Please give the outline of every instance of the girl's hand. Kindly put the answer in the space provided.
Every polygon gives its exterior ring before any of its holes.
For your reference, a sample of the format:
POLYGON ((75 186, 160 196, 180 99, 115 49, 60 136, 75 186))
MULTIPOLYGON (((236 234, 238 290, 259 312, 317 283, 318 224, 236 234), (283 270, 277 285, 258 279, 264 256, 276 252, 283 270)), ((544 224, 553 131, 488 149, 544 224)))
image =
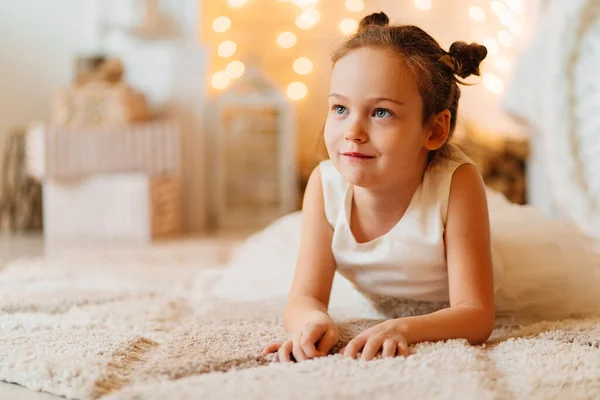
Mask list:
POLYGON ((339 333, 337 325, 330 318, 311 321, 303 327, 300 331, 293 334, 291 339, 284 342, 275 343, 268 346, 263 350, 263 355, 278 352, 280 362, 292 362, 291 356, 293 355, 295 361, 298 362, 314 358, 326 356, 333 347, 339 340, 339 333))
POLYGON ((408 356, 409 350, 407 342, 397 320, 390 320, 374 326, 363 332, 353 339, 343 348, 338 352, 346 357, 356 358, 360 351, 362 354, 361 359, 366 361, 371 360, 381 351, 383 357, 408 356))

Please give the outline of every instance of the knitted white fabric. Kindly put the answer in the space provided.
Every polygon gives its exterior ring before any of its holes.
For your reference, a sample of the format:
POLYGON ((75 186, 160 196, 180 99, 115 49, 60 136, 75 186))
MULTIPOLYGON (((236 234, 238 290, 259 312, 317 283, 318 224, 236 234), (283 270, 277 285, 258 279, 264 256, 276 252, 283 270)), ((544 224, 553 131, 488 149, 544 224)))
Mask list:
POLYGON ((552 197, 562 214, 572 219, 588 234, 600 236, 600 128, 600 82, 597 74, 600 56, 600 0, 574 0, 567 2, 552 2, 549 6, 547 12, 541 19, 536 33, 528 49, 524 51, 519 61, 513 81, 503 104, 506 111, 529 125, 535 133, 541 135, 552 197))

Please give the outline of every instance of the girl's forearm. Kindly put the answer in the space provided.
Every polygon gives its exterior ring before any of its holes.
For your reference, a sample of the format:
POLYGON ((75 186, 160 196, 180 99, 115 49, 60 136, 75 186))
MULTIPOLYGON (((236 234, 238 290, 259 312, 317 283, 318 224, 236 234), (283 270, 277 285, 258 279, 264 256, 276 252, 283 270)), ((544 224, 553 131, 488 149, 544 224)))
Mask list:
POLYGON ((471 305, 460 305, 438 311, 427 315, 412 317, 398 319, 399 327, 408 343, 411 344, 422 342, 432 342, 453 339, 463 338, 475 345, 484 343, 491 335, 494 325, 494 311, 480 307, 471 305))
POLYGON ((295 332, 309 322, 324 318, 330 318, 327 312, 327 307, 318 300, 313 297, 307 296, 298 296, 289 300, 285 308, 283 319, 284 328, 289 332, 295 332))

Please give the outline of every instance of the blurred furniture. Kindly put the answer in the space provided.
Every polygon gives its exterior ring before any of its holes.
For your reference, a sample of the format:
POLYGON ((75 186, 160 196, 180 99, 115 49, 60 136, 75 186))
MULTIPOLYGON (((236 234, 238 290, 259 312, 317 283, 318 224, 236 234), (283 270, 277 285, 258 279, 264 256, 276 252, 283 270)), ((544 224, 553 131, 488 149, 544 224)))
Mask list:
POLYGON ((103 173, 142 172, 154 175, 181 175, 181 135, 179 122, 171 120, 153 120, 139 123, 100 127, 91 126, 76 128, 65 126, 41 124, 31 124, 26 133, 26 164, 29 175, 41 180, 46 178, 59 179, 81 178, 103 173))
POLYGON ((27 133, 27 172, 43 182, 44 232, 46 240, 99 239, 120 239, 141 242, 181 233, 181 140, 178 124, 173 121, 148 121, 143 123, 101 128, 93 127, 78 129, 38 124, 33 126, 27 133))
POLYGON ((292 107, 275 85, 268 80, 259 69, 250 66, 239 81, 219 97, 216 105, 217 125, 216 129, 214 155, 215 177, 213 195, 216 229, 259 229, 280 217, 297 209, 298 189, 295 122, 292 107))
POLYGON ((471 123, 466 125, 461 133, 460 138, 456 141, 458 145, 476 164, 482 175, 485 184, 491 188, 505 195, 508 200, 517 204, 528 204, 526 175, 527 167, 527 161, 529 157, 529 144, 526 140, 491 134, 483 131, 471 123))
POLYGON ((125 240, 134 243, 147 243, 156 239, 174 236, 180 233, 181 225, 181 182, 178 177, 141 173, 100 174, 74 181, 51 180, 44 184, 44 209, 45 219, 44 229, 45 239, 50 242, 63 241, 73 241, 84 242, 92 240, 119 241, 125 240))
POLYGON ((26 171, 25 142, 25 134, 23 129, 16 129, 8 136, 1 161, 0 178, 0 228, 7 225, 11 232, 38 230, 42 228, 42 193, 39 181, 29 176, 26 171))
POLYGON ((208 144, 210 130, 205 128, 207 87, 210 82, 207 78, 210 53, 199 36, 204 15, 204 1, 194 0, 164 1, 111 1, 95 1, 90 20, 94 38, 94 46, 89 50, 97 53, 116 56, 124 63, 126 81, 133 87, 142 89, 154 118, 164 118, 176 120, 180 126, 182 145, 182 211, 185 216, 183 229, 187 232, 198 233, 207 231, 210 206, 212 169, 207 161, 212 150, 208 144))
POLYGON ((600 60, 600 2, 593 0, 581 0, 570 2, 549 1, 541 11, 537 29, 529 46, 521 55, 516 66, 513 82, 507 94, 504 104, 506 111, 526 125, 532 136, 532 154, 529 180, 533 204, 554 217, 566 218, 576 223, 588 234, 600 237, 600 82, 597 71, 600 60))
POLYGON ((181 143, 180 124, 173 120, 151 119, 143 94, 136 92, 122 81, 123 69, 119 61, 111 60, 99 63, 84 73, 79 73, 71 86, 60 91, 55 99, 50 124, 31 124, 26 135, 26 167, 29 175, 43 182, 44 237, 47 242, 67 241, 76 242, 99 240, 122 240, 136 242, 144 242, 181 233, 182 224, 181 197, 181 143), (126 93, 137 93, 133 97, 126 93))
POLYGON ((98 61, 98 57, 91 57, 87 58, 79 57, 76 61, 77 70, 75 79, 72 86, 56 91, 53 97, 51 107, 51 124, 66 127, 114 126, 148 120, 150 116, 150 110, 146 101, 146 96, 122 81, 124 68, 120 60, 115 58, 107 59, 98 61), (88 64, 84 61, 89 58, 88 64))

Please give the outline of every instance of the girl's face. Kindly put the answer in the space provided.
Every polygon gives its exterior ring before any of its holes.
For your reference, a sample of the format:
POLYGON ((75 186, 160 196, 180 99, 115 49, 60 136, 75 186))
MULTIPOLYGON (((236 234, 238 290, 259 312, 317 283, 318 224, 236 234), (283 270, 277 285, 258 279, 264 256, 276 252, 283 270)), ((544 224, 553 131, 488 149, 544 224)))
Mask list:
POLYGON ((352 51, 337 62, 334 67, 331 78, 329 101, 329 111, 324 131, 325 142, 330 159, 347 181, 357 186, 370 188, 383 187, 400 183, 422 172, 428 153, 426 146, 429 135, 422 122, 423 109, 421 96, 414 77, 398 56, 390 50, 366 47, 352 51))

